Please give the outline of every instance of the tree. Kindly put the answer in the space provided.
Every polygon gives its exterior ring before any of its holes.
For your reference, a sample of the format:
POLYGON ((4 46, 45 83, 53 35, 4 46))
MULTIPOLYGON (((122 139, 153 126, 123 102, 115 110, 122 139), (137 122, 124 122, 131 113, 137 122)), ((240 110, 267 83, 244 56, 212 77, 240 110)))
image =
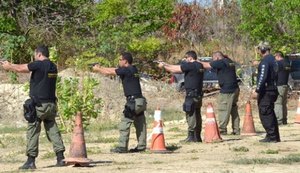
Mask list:
POLYGON ((173 0, 153 0, 149 1, 139 0, 131 1, 133 0, 104 0, 97 4, 96 9, 94 15, 94 19, 90 22, 90 26, 95 29, 94 33, 97 34, 96 43, 97 41, 96 50, 97 52, 105 56, 113 56, 117 54, 121 51, 128 49, 131 44, 136 41, 145 39, 145 37, 153 35, 162 27, 170 16, 173 9, 174 4, 173 0))
POLYGON ((240 28, 245 33, 248 35, 253 43, 256 44, 260 41, 269 41, 274 48, 287 52, 294 52, 299 51, 300 47, 300 22, 299 24, 300 18, 299 14, 300 12, 300 4, 299 0, 292 0, 288 1, 282 0, 241 0, 242 10, 242 24, 240 28), (285 50, 282 49, 285 48, 285 50))
POLYGON ((41 1, 37 0, 15 0, 11 1, 5 0, 1 0, 0 7, 0 55, 10 58, 16 62, 22 62, 29 59, 33 48, 38 44, 57 45, 61 37, 71 33, 75 35, 79 31, 82 33, 87 14, 87 10, 85 11, 87 5, 92 5, 94 1, 88 0, 65 0, 59 1, 45 0, 41 1), (14 46, 11 46, 10 42, 14 42, 14 46))

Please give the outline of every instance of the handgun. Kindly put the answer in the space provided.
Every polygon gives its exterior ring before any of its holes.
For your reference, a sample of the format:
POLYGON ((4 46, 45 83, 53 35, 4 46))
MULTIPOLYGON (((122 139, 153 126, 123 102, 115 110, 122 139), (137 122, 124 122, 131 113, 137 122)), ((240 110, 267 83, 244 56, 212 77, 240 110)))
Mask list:
POLYGON ((100 63, 91 63, 87 65, 91 68, 100 63))
POLYGON ((154 60, 153 62, 156 63, 160 63, 164 61, 160 60, 154 60))

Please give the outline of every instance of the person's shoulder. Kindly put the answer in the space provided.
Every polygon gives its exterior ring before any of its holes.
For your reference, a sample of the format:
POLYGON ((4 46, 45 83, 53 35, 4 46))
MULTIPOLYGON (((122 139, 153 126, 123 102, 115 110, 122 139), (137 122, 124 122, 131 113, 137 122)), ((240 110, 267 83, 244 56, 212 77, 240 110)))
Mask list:
POLYGON ((28 63, 28 68, 32 70, 35 70, 39 68, 42 68, 42 61, 35 61, 28 63))

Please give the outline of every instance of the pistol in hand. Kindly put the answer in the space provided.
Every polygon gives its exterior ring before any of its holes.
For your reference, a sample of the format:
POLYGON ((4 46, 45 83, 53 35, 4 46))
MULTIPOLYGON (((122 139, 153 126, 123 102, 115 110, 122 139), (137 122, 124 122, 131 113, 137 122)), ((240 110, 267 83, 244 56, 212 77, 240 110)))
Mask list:
POLYGON ((93 67, 98 64, 100 63, 91 63, 87 65, 89 66, 88 67, 92 68, 93 67))

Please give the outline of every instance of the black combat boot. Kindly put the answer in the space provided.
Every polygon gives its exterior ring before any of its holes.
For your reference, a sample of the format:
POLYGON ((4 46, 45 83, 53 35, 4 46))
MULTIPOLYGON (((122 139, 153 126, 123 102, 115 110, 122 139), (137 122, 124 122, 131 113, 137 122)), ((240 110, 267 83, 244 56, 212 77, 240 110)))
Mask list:
POLYGON ((184 143, 187 142, 195 142, 195 140, 194 131, 189 131, 188 134, 187 138, 183 140, 179 141, 184 143))
POLYGON ((61 166, 66 166, 66 164, 64 160, 65 158, 63 152, 64 151, 61 151, 56 153, 57 159, 57 161, 56 166, 60 167, 61 166))
POLYGON ((201 132, 199 131, 195 131, 195 132, 194 136, 195 135, 194 137, 195 139, 194 138, 195 142, 202 142, 201 136, 201 132))
POLYGON ((19 167, 19 169, 36 169, 35 161, 35 157, 29 156, 28 157, 28 158, 26 162, 25 162, 23 166, 19 167))

